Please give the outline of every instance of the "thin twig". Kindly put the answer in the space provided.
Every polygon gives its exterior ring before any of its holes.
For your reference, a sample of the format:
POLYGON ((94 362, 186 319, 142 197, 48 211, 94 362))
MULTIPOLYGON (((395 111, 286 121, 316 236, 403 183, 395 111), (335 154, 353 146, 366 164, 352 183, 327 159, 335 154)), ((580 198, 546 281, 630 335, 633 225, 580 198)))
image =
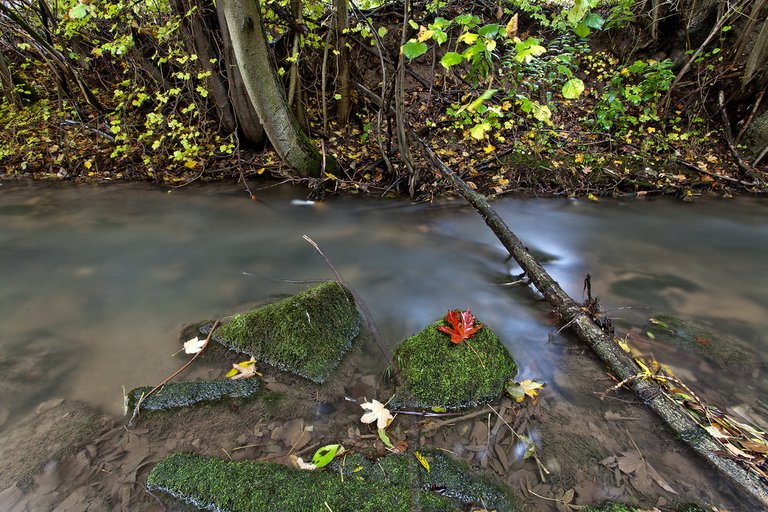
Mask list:
MULTIPOLYGON (((334 274, 338 282, 346 288, 352 295, 363 316, 368 327, 376 343, 389 362, 393 361, 393 356, 390 350, 384 345, 377 326, 368 306, 361 296, 346 282, 339 271, 322 251, 319 247, 317 243, 306 234, 301 237, 313 246, 318 253, 325 261, 334 274)), ((398 370, 396 366, 392 365, 394 373, 398 375, 398 370)))
POLYGON ((139 411, 141 403, 154 393, 156 392, 191 365, 203 352, 212 338, 213 332, 217 329, 220 324, 220 320, 216 320, 209 332, 205 341, 200 350, 184 365, 143 396, 141 398, 137 403, 133 414, 129 423, 130 424, 139 411))

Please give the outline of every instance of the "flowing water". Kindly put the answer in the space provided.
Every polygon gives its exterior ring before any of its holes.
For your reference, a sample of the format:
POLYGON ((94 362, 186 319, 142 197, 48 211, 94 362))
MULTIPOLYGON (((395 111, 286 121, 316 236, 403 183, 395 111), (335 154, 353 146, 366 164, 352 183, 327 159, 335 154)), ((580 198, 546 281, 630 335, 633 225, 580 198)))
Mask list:
MULTIPOLYGON (((122 414, 122 389, 158 383, 187 359, 171 355, 179 349, 177 334, 184 324, 229 313, 248 304, 296 292, 307 285, 282 282, 333 278, 331 270, 301 235, 313 238, 356 292, 364 298, 390 348, 454 308, 468 308, 503 339, 520 364, 520 377, 547 382, 549 396, 581 400, 569 391, 581 377, 562 365, 573 342, 557 337, 545 302, 525 288, 503 285, 519 270, 477 214, 458 200, 431 205, 343 198, 315 204, 302 203, 306 191, 279 186, 258 193, 261 201, 252 201, 234 185, 215 185, 167 191, 142 185, 75 186, 5 183, 0 185, 0 354, 5 383, 0 386, 0 430, 7 428, 42 401, 55 396, 87 401, 112 414, 122 414)), ((568 293, 581 300, 585 275, 590 272, 592 289, 622 335, 629 330, 641 338, 649 315, 662 311, 710 326, 740 339, 764 366, 768 349, 768 203, 748 198, 683 202, 670 199, 594 202, 579 200, 514 198, 494 202, 495 208, 568 293)), ((697 392, 727 407, 742 403, 758 408, 768 386, 761 371, 741 374, 734 370, 714 370, 700 359, 644 339, 643 349, 669 365, 697 392)), ((369 357, 383 359, 378 351, 369 357)))

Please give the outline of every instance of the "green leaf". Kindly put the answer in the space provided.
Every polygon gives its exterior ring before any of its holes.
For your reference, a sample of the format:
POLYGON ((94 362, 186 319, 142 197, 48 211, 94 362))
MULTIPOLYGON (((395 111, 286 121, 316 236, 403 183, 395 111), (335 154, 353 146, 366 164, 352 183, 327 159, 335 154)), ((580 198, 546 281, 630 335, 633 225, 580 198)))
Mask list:
POLYGON ((540 104, 534 100, 533 105, 532 113, 535 119, 548 124, 551 123, 551 111, 548 106, 540 104))
POLYGON ((540 45, 540 41, 532 36, 523 41, 516 43, 515 47, 517 54, 514 59, 522 63, 529 63, 536 57, 541 55, 546 52, 546 48, 540 45))
POLYGON ((401 49, 404 56, 410 60, 412 60, 422 55, 427 52, 428 48, 426 43, 415 41, 417 40, 412 40, 404 44, 401 49))
POLYGON ((603 18, 598 14, 593 12, 589 12, 585 17, 583 21, 587 26, 593 29, 597 30, 601 30, 605 22, 604 18, 603 18))
POLYGON ((568 22, 574 25, 583 19, 589 7, 589 3, 585 0, 575 0, 572 8, 567 11, 567 16, 568 22))
POLYGON ((486 133, 491 130, 490 124, 484 122, 478 124, 471 128, 470 133, 471 137, 477 140, 484 140, 486 133))
POLYGON ((419 28, 419 26, 414 20, 410 19, 409 18, 408 23, 414 30, 418 30, 419 28))
POLYGON ((448 52, 441 58, 440 62, 443 67, 447 69, 455 65, 460 64, 463 60, 463 56, 456 52, 448 52))
POLYGON ((463 14, 455 17, 455 21, 461 25, 465 25, 476 24, 480 19, 470 14, 463 14))
POLYGON ((585 90, 585 86, 582 80, 578 78, 573 78, 565 83, 562 89, 563 96, 567 99, 575 99, 579 97, 583 92, 585 90))
POLYGON ((394 448, 394 446, 384 429, 379 428, 378 431, 378 435, 381 440, 384 444, 386 446, 389 448, 394 448))
POLYGON ((590 29, 584 21, 582 21, 578 23, 578 24, 574 29, 574 33, 578 36, 583 38, 588 36, 590 32, 590 29))
POLYGON ((83 3, 79 3, 70 9, 69 14, 70 19, 80 19, 86 17, 88 13, 86 5, 82 4, 83 3))
POLYGON ((312 461, 319 469, 329 464, 335 456, 344 452, 343 446, 339 444, 330 444, 319 448, 313 456, 312 461))
POLYGON ((491 38, 495 37, 498 33, 499 29, 499 24, 488 24, 478 29, 478 34, 486 38, 491 38))
POLYGON ((428 29, 429 28, 433 30, 440 29, 444 29, 451 25, 452 21, 446 19, 441 17, 436 17, 434 22, 428 25, 428 29))
POLYGON ((433 25, 430 24, 429 28, 434 31, 433 32, 432 38, 440 45, 446 42, 448 38, 448 34, 439 28, 433 28, 433 25))
POLYGON ((378 35, 383 38, 388 32, 387 28, 385 27, 379 27, 377 31, 378 35))
POLYGON ((333 98, 338 101, 342 99, 342 95, 338 93, 336 93, 333 98))

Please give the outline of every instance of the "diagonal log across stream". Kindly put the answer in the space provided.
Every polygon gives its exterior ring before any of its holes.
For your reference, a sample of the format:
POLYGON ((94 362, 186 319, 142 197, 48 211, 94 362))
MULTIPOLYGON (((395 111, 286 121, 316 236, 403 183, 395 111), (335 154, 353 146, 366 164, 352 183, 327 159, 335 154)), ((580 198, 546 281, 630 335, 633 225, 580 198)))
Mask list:
POLYGON ((695 421, 685 411, 681 406, 668 397, 656 382, 634 378, 642 372, 630 355, 623 351, 614 340, 599 327, 577 302, 572 299, 535 259, 482 195, 472 189, 436 155, 426 142, 411 131, 412 138, 419 143, 427 159, 445 177, 451 180, 455 188, 480 214, 486 223, 523 270, 536 288, 561 316, 565 325, 569 326, 578 337, 589 345, 619 380, 628 380, 628 385, 647 406, 663 419, 676 435, 710 463, 740 492, 760 504, 762 508, 768 509, 768 486, 759 477, 735 460, 723 455, 723 448, 695 421))

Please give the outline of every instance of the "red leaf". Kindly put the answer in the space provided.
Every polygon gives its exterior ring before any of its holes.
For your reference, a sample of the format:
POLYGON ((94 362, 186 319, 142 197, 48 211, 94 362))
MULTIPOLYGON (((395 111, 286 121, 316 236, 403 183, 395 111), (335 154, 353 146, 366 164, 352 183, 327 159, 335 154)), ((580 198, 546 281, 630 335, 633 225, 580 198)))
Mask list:
POLYGON ((438 326, 439 330, 451 336, 451 343, 459 344, 470 338, 483 327, 481 324, 474 325, 475 319, 470 310, 462 312, 455 310, 450 310, 445 317, 444 320, 449 323, 452 327, 442 326, 438 326))

